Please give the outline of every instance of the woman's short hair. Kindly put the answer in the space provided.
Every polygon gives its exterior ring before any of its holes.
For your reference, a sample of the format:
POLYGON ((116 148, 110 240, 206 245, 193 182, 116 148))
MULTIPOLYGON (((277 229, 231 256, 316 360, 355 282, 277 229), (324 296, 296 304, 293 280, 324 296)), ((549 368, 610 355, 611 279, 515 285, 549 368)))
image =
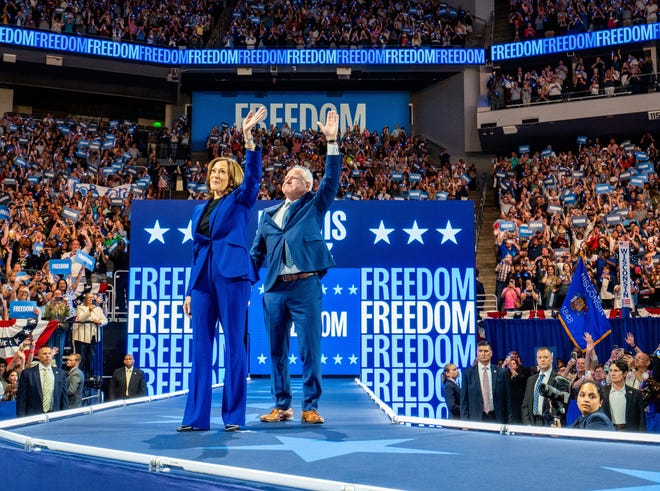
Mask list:
POLYGON ((596 381, 592 380, 584 380, 580 387, 580 388, 590 384, 594 386, 598 395, 600 400, 602 401, 604 396, 603 389, 596 381))
POLYGON ((226 162, 227 164, 228 185, 224 192, 225 196, 240 186, 243 181, 244 175, 243 170, 236 160, 225 157, 219 157, 210 161, 207 166, 206 186, 211 194, 210 187, 211 171, 218 162, 226 162))

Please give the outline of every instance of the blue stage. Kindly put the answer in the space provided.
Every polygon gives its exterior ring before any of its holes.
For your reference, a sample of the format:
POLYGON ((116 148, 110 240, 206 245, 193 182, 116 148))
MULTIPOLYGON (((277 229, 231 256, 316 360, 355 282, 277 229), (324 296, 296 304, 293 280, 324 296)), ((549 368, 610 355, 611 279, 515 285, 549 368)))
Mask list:
MULTIPOLYGON (((267 424, 257 419, 272 406, 268 378, 249 381, 248 422, 244 431, 226 434, 219 418, 222 389, 214 390, 212 430, 205 432, 177 433, 186 397, 178 396, 108 409, 98 406, 92 413, 54 419, 47 423, 16 425, 26 420, 12 420, 1 423, 0 459, 13 471, 4 472, 4 486, 8 489, 65 489, 88 488, 108 490, 136 487, 142 490, 191 489, 344 489, 347 482, 356 490, 386 488, 413 490, 506 488, 591 490, 660 488, 660 445, 538 436, 528 436, 394 423, 352 378, 326 379, 320 412, 327 418, 325 425, 305 425, 299 422, 300 408, 294 405, 295 421, 267 424), (54 451, 49 442, 59 442, 66 451, 54 451), (134 463, 123 461, 128 454, 134 463)), ((300 380, 295 380, 294 404, 300 404, 300 380)))

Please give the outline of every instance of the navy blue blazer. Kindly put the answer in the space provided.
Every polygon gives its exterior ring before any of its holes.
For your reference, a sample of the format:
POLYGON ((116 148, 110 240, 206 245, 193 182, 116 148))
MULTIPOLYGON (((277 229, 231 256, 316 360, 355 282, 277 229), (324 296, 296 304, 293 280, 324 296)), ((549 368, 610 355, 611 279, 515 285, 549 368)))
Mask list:
POLYGON ((265 291, 269 291, 274 285, 282 265, 283 250, 285 241, 289 246, 294 264, 303 272, 317 271, 322 276, 335 262, 326 245, 321 232, 325 214, 335 198, 339 185, 339 179, 341 168, 341 155, 327 155, 326 160, 325 173, 321 181, 317 192, 307 192, 291 206, 288 219, 282 230, 272 218, 284 202, 264 210, 260 219, 256 235, 250 252, 257 270, 262 267, 265 260, 267 264, 267 274, 264 280, 265 291))
MULTIPOLYGON (((16 413, 17 417, 21 417, 39 414, 43 414, 42 399, 42 388, 39 370, 40 370, 40 363, 35 366, 30 368, 24 369, 20 375, 16 403, 16 413)), ((59 411, 69 408, 68 390, 65 372, 59 368, 53 367, 54 383, 53 397, 51 405, 51 411, 59 411)))
POLYGON ((210 238, 196 232, 203 213, 209 201, 195 207, 192 218, 193 246, 193 260, 186 296, 196 287, 204 267, 208 267, 209 258, 212 254, 211 269, 211 276, 219 275, 226 278, 245 278, 255 283, 258 276, 249 255, 247 247, 246 232, 249 214, 257 200, 262 172, 261 150, 252 151, 247 150, 243 183, 222 200, 212 212, 209 220, 210 238))
POLYGON ((450 379, 447 379, 443 386, 444 390, 444 394, 445 400, 448 410, 448 415, 449 419, 460 419, 460 388, 457 383, 450 379))
MULTIPOLYGON (((483 421, 483 402, 480 379, 479 366, 478 363, 462 371, 461 400, 461 419, 472 421, 483 421)), ((493 364, 490 365, 491 377, 491 387, 493 395, 493 404, 497 422, 502 423, 507 423, 512 419, 509 391, 509 386, 506 376, 505 370, 493 364)))
POLYGON ((604 431, 611 430, 615 430, 615 429, 611 421, 603 411, 602 409, 598 409, 597 411, 580 417, 572 423, 572 428, 584 429, 599 430, 604 431))
MULTIPOLYGON (((637 432, 646 432, 646 422, 643 402, 640 390, 631 387, 626 385, 625 388, 626 410, 625 417, 626 431, 637 432)), ((611 383, 604 387, 604 392, 602 408, 603 412, 612 420, 609 398, 611 390, 611 383)))

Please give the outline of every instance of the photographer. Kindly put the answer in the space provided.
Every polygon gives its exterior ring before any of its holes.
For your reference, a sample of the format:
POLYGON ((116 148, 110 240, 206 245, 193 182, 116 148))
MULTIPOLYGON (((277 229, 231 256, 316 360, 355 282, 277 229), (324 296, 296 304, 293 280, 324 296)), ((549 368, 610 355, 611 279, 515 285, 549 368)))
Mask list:
POLYGON ((549 348, 545 347, 540 347, 537 351, 536 356, 539 372, 528 379, 526 386, 525 394, 521 408, 523 424, 537 426, 549 426, 553 420, 552 413, 551 401, 541 393, 541 386, 545 384, 554 387, 557 373, 552 367, 553 363, 553 355, 549 348))
POLYGON ((540 296, 539 292, 535 288, 530 278, 525 280, 524 288, 521 292, 520 296, 521 304, 521 310, 537 310, 540 302, 540 296))

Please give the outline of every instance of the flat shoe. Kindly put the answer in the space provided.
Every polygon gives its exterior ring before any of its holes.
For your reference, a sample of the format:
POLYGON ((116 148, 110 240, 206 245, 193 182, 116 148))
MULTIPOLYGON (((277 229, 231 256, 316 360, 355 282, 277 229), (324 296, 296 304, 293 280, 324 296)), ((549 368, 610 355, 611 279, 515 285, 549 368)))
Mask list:
POLYGON ((226 424, 224 428, 224 431, 227 432, 235 432, 240 430, 240 426, 235 424, 226 424))
POLYGON ((207 431, 205 430, 200 428, 196 428, 192 426, 188 425, 181 425, 175 430, 178 432, 183 432, 202 431, 207 431))

